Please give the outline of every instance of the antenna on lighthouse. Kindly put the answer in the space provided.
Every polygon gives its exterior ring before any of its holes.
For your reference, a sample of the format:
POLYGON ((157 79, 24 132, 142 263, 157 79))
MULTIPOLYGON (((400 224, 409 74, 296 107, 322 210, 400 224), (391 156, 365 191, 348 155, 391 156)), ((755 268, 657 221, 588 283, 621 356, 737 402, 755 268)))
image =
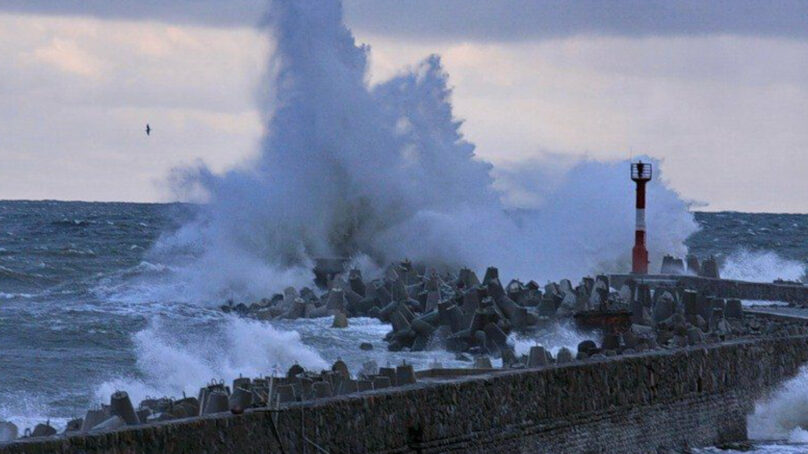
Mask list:
POLYGON ((650 163, 644 163, 640 160, 636 163, 631 163, 631 178, 636 184, 636 218, 635 243, 632 252, 632 273, 637 274, 648 274, 648 264, 649 264, 645 233, 646 229, 645 220, 645 207, 646 183, 652 179, 652 167, 650 163))

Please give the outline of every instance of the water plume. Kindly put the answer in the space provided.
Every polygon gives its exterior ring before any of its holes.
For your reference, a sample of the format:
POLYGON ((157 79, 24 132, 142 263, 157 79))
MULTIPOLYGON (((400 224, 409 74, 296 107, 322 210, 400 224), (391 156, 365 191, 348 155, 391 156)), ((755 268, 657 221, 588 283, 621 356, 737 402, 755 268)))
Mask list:
MULTIPOLYGON (((360 262, 384 266, 387 262, 407 258, 437 266, 469 266, 481 272, 487 265, 499 266, 504 276, 531 279, 576 278, 587 273, 626 269, 633 236, 633 191, 626 162, 601 163, 583 159, 552 179, 540 179, 548 171, 526 165, 517 170, 497 169, 475 156, 474 147, 461 133, 462 122, 453 115, 448 77, 436 54, 390 80, 371 87, 368 82, 368 46, 358 44, 342 21, 342 7, 339 1, 287 0, 272 2, 264 25, 274 46, 269 61, 262 102, 267 128, 257 156, 225 174, 215 174, 203 166, 178 170, 174 180, 184 192, 204 192, 207 201, 198 220, 163 238, 150 253, 149 261, 182 261, 185 270, 175 274, 183 284, 173 298, 216 301, 231 296, 248 299, 263 297, 285 285, 310 285, 312 258, 327 256, 360 257, 360 262), (531 207, 515 206, 506 189, 527 184, 542 202, 531 207)), ((683 240, 697 228, 683 201, 658 178, 650 187, 648 218, 651 255, 684 252, 683 240)))

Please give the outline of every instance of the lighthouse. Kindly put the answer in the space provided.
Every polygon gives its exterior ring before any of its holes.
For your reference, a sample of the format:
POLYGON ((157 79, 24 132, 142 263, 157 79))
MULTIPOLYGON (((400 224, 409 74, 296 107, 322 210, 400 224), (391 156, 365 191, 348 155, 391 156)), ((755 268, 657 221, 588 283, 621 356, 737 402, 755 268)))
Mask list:
POLYGON ((649 261, 646 246, 645 204, 646 190, 646 183, 652 179, 652 167, 650 163, 645 163, 639 161, 636 163, 631 163, 631 178, 636 184, 636 216, 635 243, 632 252, 632 274, 647 274, 649 261))

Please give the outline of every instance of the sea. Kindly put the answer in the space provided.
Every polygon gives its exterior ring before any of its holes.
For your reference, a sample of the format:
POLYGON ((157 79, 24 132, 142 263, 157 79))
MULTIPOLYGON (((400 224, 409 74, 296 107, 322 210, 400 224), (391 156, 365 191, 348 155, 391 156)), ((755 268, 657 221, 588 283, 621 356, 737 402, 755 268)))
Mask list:
MULTIPOLYGON (((135 401, 148 397, 191 395, 208 381, 283 372, 294 362, 310 368, 325 367, 337 359, 343 359, 355 373, 369 359, 380 365, 410 362, 418 368, 434 364, 463 367, 464 363, 445 351, 388 353, 382 339, 389 327, 373 319, 352 319, 347 330, 330 330, 330 319, 320 319, 263 323, 226 316, 214 306, 161 298, 143 291, 142 282, 171 279, 172 266, 155 260, 149 252, 161 236, 174 231, 194 217, 198 208, 189 204, 100 203, 49 201, 0 201, 0 420, 10 420, 23 429, 46 421, 62 429, 68 420, 109 399, 111 393, 119 389, 128 391, 135 401), (371 352, 358 350, 363 341, 375 345, 371 352)), ((808 250, 808 215, 723 212, 694 212, 701 229, 687 238, 688 251, 700 257, 717 256, 724 277, 753 280, 804 279, 808 250)), ((756 439, 753 452, 768 453, 808 452, 808 396, 808 372, 785 384, 772 399, 760 403, 749 421, 750 435, 756 439)), ((538 342, 554 351, 563 346, 573 347, 588 336, 563 325, 535 338, 513 338, 517 351, 525 351, 538 342)))

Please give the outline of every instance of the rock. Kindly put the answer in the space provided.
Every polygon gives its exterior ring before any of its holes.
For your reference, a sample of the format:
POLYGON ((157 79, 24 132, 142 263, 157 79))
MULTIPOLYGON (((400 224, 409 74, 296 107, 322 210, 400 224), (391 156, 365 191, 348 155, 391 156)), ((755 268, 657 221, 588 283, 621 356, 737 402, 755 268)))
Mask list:
POLYGON ((373 389, 380 389, 387 388, 391 386, 391 382, 389 377, 385 376, 376 376, 373 380, 373 389))
POLYGON ((463 284, 461 287, 467 289, 479 286, 480 282, 475 273, 471 270, 467 268, 464 268, 460 270, 458 278, 458 282, 463 284))
MULTIPOLYGON (((232 388, 234 392, 235 390, 241 388, 246 390, 250 390, 251 386, 251 382, 250 378, 246 377, 241 377, 241 376, 233 380, 232 388)), ((141 405, 142 407, 142 402, 141 405)))
POLYGON ((345 312, 347 303, 345 296, 344 290, 337 288, 331 288, 326 297, 326 303, 325 307, 330 311, 334 311, 345 312))
POLYGON ((488 353, 490 352, 494 354, 495 350, 491 350, 492 344, 488 342, 488 337, 485 332, 480 330, 474 333, 474 343, 477 348, 477 351, 484 354, 488 353))
MULTIPOLYGON (((88 410, 85 416, 80 430, 83 432, 87 432, 105 420, 109 418, 109 412, 103 409, 92 409, 88 410)), ((192 415, 196 417, 196 414, 192 415)))
POLYGON ((561 364, 568 363, 573 361, 573 356, 571 351, 567 347, 562 347, 557 354, 556 363, 561 364))
POLYGON ((363 377, 370 377, 374 376, 378 374, 379 368, 375 360, 370 360, 363 363, 362 368, 359 375, 363 377))
MULTIPOLYGON (((80 431, 83 423, 83 418, 75 418, 68 421, 65 429, 65 433, 77 432, 80 431)), ((2 440, 2 423, 0 423, 0 443, 2 440)), ((141 421, 145 421, 145 418, 141 418, 141 421)), ((148 409, 145 410, 148 411, 148 409)))
POLYGON ((4 442, 8 442, 14 440, 18 438, 19 432, 18 427, 14 424, 3 420, 0 424, 0 443, 4 442))
POLYGON ((359 346, 360 350, 367 351, 373 350, 373 346, 371 343, 367 342, 361 342, 359 346))
POLYGON ((349 273, 349 284, 351 289, 356 293, 362 296, 366 296, 366 287, 362 279, 360 270, 356 269, 352 269, 349 273))
POLYGON ((530 349, 527 367, 532 368, 545 366, 550 364, 550 356, 543 346, 534 346, 530 348, 530 349))
POLYGON ((570 296, 569 300, 558 295, 551 295, 545 294, 539 303, 538 310, 539 315, 549 317, 555 315, 557 310, 563 311, 563 315, 569 315, 573 313, 575 309, 575 305, 576 301, 574 296, 570 296), (556 300, 558 299, 558 305, 557 307, 556 300), (558 308, 563 306, 563 310, 558 308))
POLYGON ((287 378, 292 378, 297 376, 305 372, 301 365, 297 365, 299 364, 295 364, 290 367, 290 368, 287 373, 287 378))
POLYGON ((473 366, 474 369, 492 369, 493 367, 490 358, 486 356, 479 356, 474 359, 473 366))
POLYGON ((700 276, 711 278, 719 279, 720 277, 717 261, 712 256, 702 262, 701 267, 701 271, 700 276))
POLYGON ((699 328, 693 327, 687 328, 687 343, 690 345, 695 345, 702 344, 704 340, 702 332, 699 328))
POLYGON ((462 353, 456 353, 455 358, 455 360, 460 361, 468 362, 472 362, 472 359, 466 355, 462 353))
POLYGON ((200 404, 198 399, 192 397, 187 398, 175 402, 171 402, 169 411, 163 414, 176 418, 184 418, 198 416, 200 413, 200 404))
POLYGON ((501 352, 502 360, 502 368, 506 368, 510 367, 518 361, 514 352, 512 348, 506 348, 501 352))
POLYGON ((341 378, 346 379, 350 379, 350 373, 348 368, 345 362, 340 359, 336 360, 331 368, 332 371, 338 374, 341 378))
POLYGON ((635 334, 633 330, 628 330, 621 335, 623 344, 627 348, 633 348, 640 342, 640 338, 635 334))
POLYGON ((358 389, 357 381, 352 379, 341 380, 338 390, 338 394, 342 395, 356 393, 358 389))
POLYGON ((499 280, 498 268, 494 267, 488 267, 484 276, 483 282, 481 283, 485 286, 488 286, 490 282, 494 281, 495 280, 499 280))
POLYGON ((508 347, 507 340, 507 336, 502 330, 499 326, 493 323, 489 323, 484 327, 484 331, 488 340, 494 343, 500 351, 504 350, 508 347))
POLYGON ((726 303, 724 314, 726 318, 733 319, 743 319, 743 309, 741 301, 737 299, 728 299, 726 303))
POLYGON ((140 424, 138 417, 134 410, 133 406, 128 395, 125 391, 117 391, 111 395, 110 414, 113 415, 119 416, 124 420, 127 425, 135 425, 140 424))
POLYGON ((334 316, 332 324, 332 328, 348 328, 348 320, 346 315, 342 312, 336 312, 334 316))
POLYGON ((730 335, 732 331, 731 327, 725 318, 720 318, 716 324, 715 330, 714 330, 716 334, 723 337, 730 335))
POLYGON ((331 383, 327 381, 320 381, 318 382, 314 382, 312 387, 314 396, 316 398, 324 398, 331 397, 333 394, 332 390, 331 383))
POLYGON ((588 355, 598 351, 598 348, 594 341, 590 340, 586 340, 579 343, 577 349, 578 353, 584 353, 588 355))
POLYGON ((389 367, 380 367, 379 370, 378 375, 388 377, 390 381, 390 386, 397 386, 397 379, 396 372, 395 368, 389 367))
POLYGON ((412 365, 408 364, 403 364, 396 367, 396 382, 398 386, 408 385, 416 383, 416 377, 412 365))
POLYGON ((437 328, 430 323, 429 323, 425 317, 421 317, 413 320, 411 324, 412 329, 418 334, 427 338, 428 339, 435 330, 437 328))
POLYGON ((699 314, 698 301, 699 300, 697 292, 692 290, 685 290, 683 293, 682 298, 684 306, 684 310, 685 318, 688 322, 692 324, 696 324, 696 318, 699 314))
POLYGON ((229 411, 229 400, 228 395, 223 391, 215 390, 207 393, 206 402, 203 411, 203 415, 204 415, 229 411))
POLYGON ((421 335, 417 335, 413 341, 410 350, 414 352, 423 351, 427 349, 430 337, 425 336, 421 335))
POLYGON ((277 402, 281 403, 295 402, 295 394, 293 385, 289 384, 285 384, 284 385, 280 385, 276 388, 277 398, 277 402))
POLYGON ((661 269, 661 274, 675 274, 677 275, 684 274, 684 263, 682 259, 678 258, 668 255, 663 257, 661 269))
POLYGON ((673 296, 669 291, 664 291, 654 304, 653 313, 654 322, 659 323, 669 318, 674 314, 675 308, 675 301, 673 296))
POLYGON ((701 275, 701 267, 698 259, 695 255, 689 254, 686 257, 687 270, 690 274, 695 275, 701 275))
POLYGON ((229 398, 228 406, 231 412, 235 414, 241 414, 246 409, 250 407, 253 399, 252 392, 244 388, 241 387, 235 388, 229 398))
POLYGON ((103 431, 114 430, 125 426, 126 422, 120 416, 114 415, 95 426, 90 430, 93 432, 99 432, 103 431))
POLYGON ((612 334, 605 334, 602 349, 605 350, 615 350, 619 349, 620 345, 620 339, 618 335, 612 334))

